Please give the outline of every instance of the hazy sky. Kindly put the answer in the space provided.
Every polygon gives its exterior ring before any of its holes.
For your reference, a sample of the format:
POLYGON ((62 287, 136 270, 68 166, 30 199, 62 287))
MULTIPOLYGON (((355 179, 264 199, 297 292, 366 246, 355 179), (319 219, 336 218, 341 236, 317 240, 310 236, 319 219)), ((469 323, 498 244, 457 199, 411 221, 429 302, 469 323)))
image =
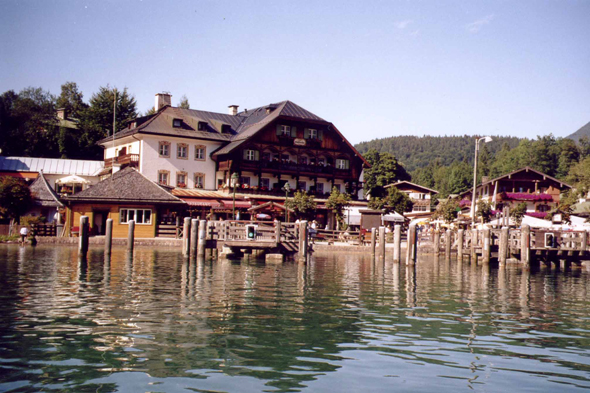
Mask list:
POLYGON ((590 121, 590 0, 528 1, 246 1, 31 1, 1 0, 0 5, 0 92, 35 85, 58 95, 63 82, 76 81, 87 101, 100 85, 127 87, 137 100, 141 113, 153 105, 155 92, 170 91, 175 106, 184 93, 193 108, 226 113, 228 104, 238 104, 242 110, 288 99, 335 124, 352 143, 396 135, 436 135, 495 134, 533 137, 550 133, 565 137, 590 121))

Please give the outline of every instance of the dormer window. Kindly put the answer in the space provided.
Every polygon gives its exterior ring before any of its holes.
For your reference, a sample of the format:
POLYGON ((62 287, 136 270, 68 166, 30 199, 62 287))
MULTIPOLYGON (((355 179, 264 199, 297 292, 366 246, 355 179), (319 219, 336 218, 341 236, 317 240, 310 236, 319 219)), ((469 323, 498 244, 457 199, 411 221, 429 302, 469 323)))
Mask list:
POLYGON ((205 131, 207 127, 207 123, 205 122, 198 122, 198 130, 201 131, 205 131))
POLYGON ((230 133, 231 131, 231 126, 229 125, 222 125, 222 133, 230 133))
POLYGON ((173 119, 173 127, 176 128, 180 128, 182 124, 182 119, 175 119, 177 118, 173 119))

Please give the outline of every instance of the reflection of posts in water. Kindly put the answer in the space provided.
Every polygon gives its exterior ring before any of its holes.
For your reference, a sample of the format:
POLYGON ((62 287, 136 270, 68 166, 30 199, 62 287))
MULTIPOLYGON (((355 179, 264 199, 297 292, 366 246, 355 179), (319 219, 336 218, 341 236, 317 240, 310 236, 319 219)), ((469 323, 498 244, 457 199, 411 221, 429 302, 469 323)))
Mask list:
POLYGON ((406 265, 406 298, 407 306, 412 308, 416 306, 416 276, 415 265, 406 265))
POLYGON ((192 299, 194 296, 196 277, 196 262, 195 258, 191 258, 191 260, 189 266, 189 299, 192 299))
POLYGON ((530 269, 523 269, 521 276, 520 294, 520 298, 521 312, 522 316, 528 318, 530 315, 529 311, 530 285, 530 269))
POLYGON ((87 280, 88 264, 88 260, 86 256, 86 255, 79 254, 78 257, 78 279, 80 282, 85 281, 87 280))
POLYGON ((507 311, 508 292, 507 289, 507 273, 505 268, 500 268, 502 269, 498 269, 498 284, 499 298, 501 301, 502 313, 506 313, 507 311))
POLYGON ((112 250, 112 237, 113 223, 113 219, 108 218, 106 222, 105 243, 104 250, 106 256, 110 257, 112 250))
POLYGON ((399 224, 394 226, 394 240, 393 257, 393 261, 394 263, 398 263, 400 262, 401 254, 401 224, 400 226, 399 224))
POLYGON ((133 259, 133 253, 126 253, 125 262, 125 266, 126 280, 128 281, 132 279, 133 259))
POLYGON ((393 266, 393 290, 395 294, 399 293, 400 285, 400 264, 398 263, 394 263, 393 266))
POLYGON ((103 270, 103 280, 105 288, 105 289, 109 287, 110 286, 110 282, 111 262, 111 255, 105 253, 104 257, 103 270))

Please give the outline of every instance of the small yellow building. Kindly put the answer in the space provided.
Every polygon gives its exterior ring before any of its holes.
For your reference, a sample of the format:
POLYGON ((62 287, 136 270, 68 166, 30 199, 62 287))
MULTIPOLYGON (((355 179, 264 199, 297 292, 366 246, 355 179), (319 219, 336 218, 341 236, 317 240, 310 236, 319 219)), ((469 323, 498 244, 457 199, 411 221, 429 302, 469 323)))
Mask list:
POLYGON ((89 188, 64 199, 66 206, 66 233, 70 235, 78 232, 79 228, 80 217, 84 215, 89 217, 90 235, 103 235, 106 227, 106 220, 109 218, 113 219, 113 238, 126 238, 128 233, 128 222, 133 219, 136 223, 135 234, 136 238, 149 238, 156 237, 158 233, 158 218, 163 215, 169 215, 171 211, 183 211, 186 205, 183 201, 173 195, 165 188, 152 182, 132 167, 128 167, 115 173, 112 177, 108 178, 89 188))

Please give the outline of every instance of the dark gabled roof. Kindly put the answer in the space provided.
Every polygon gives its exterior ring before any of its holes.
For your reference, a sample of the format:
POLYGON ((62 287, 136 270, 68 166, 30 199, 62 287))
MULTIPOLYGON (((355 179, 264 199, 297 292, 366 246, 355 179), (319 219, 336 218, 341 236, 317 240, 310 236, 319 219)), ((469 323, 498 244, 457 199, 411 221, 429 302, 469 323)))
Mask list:
POLYGON ((30 185, 30 189, 35 205, 39 206, 62 207, 64 206, 59 199, 53 188, 49 185, 41 170, 36 180, 30 185))
MULTIPOLYGON (((520 172, 532 172, 537 174, 541 176, 545 179, 549 179, 559 184, 563 187, 573 188, 572 186, 564 182, 528 166, 524 167, 516 170, 509 173, 481 183, 476 186, 481 187, 488 184, 493 183, 506 178, 510 178, 514 175, 520 172)), ((460 194, 460 195, 464 195, 470 193, 474 190, 472 186, 470 189, 460 194)))
POLYGON ((414 187, 430 192, 438 195, 438 191, 407 181, 398 181, 398 182, 391 184, 385 186, 384 188, 395 187, 397 187, 403 184, 407 184, 414 187))
POLYGON ((130 166, 117 172, 112 176, 87 189, 73 195, 63 198, 68 201, 126 202, 149 203, 165 203, 182 204, 183 202, 162 187, 151 181, 130 166))

